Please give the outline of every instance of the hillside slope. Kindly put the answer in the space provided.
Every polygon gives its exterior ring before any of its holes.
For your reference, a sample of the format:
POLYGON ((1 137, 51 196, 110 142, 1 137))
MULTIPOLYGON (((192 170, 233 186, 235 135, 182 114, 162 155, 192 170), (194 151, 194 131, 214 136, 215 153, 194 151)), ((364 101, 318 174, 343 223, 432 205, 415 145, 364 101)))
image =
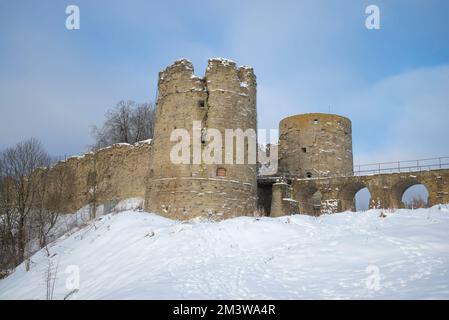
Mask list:
POLYGON ((46 276, 49 264, 56 277, 54 299, 224 299, 317 298, 321 299, 352 298, 449 298, 449 206, 437 206, 430 209, 404 210, 386 213, 387 217, 381 219, 379 210, 354 213, 346 212, 317 218, 299 215, 279 218, 263 218, 241 217, 216 223, 198 220, 182 223, 144 212, 128 211, 105 215, 84 227, 63 236, 49 246, 50 259, 44 249, 33 255, 30 271, 26 272, 23 263, 7 278, 0 281, 0 299, 46 299, 46 276), (65 285, 73 274, 73 265, 80 271, 80 286, 78 292, 65 285))

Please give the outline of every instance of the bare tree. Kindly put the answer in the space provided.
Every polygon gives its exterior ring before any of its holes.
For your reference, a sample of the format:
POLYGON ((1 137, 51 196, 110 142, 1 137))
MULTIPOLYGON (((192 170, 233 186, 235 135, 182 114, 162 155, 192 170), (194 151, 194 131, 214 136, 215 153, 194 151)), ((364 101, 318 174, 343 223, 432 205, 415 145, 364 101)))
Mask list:
POLYGON ((13 255, 16 259, 16 265, 24 260, 25 252, 28 239, 27 222, 34 205, 41 176, 34 173, 37 168, 49 166, 50 158, 39 141, 35 139, 30 139, 19 143, 15 146, 4 151, 1 155, 0 160, 2 171, 2 210, 1 214, 2 218, 2 239, 8 243, 8 247, 15 253, 13 255))
POLYGON ((149 103, 143 103, 145 104, 140 104, 136 106, 132 113, 131 122, 131 134, 134 140, 134 143, 140 141, 148 139, 153 137, 154 125, 154 117, 155 117, 153 105, 149 103))
POLYGON ((58 269, 59 265, 59 259, 56 265, 54 265, 54 263, 52 259, 55 255, 51 255, 49 250, 47 246, 43 247, 45 248, 47 259, 47 267, 44 274, 44 278, 46 285, 46 300, 53 300, 55 285, 57 278, 58 269))
POLYGON ((132 101, 120 101, 114 109, 108 111, 105 116, 107 118, 101 128, 94 126, 92 130, 92 134, 95 140, 95 143, 92 147, 94 150, 108 146, 109 146, 115 143, 128 143, 132 144, 142 140, 150 139, 153 135, 154 119, 154 106, 150 103, 137 104, 132 101))
MULTIPOLYGON (((97 201, 98 201, 97 195, 98 189, 98 184, 97 173, 95 170, 91 170, 88 174, 87 179, 87 185, 89 189, 88 191, 89 197, 90 212, 89 213, 89 219, 92 220, 96 218, 97 205, 98 205, 97 201)), ((94 160, 95 162, 95 157, 94 160)))
MULTIPOLYGON (((14 266, 16 262, 15 256, 16 252, 15 248, 14 225, 14 217, 11 204, 12 202, 11 196, 12 196, 11 188, 12 182, 4 175, 3 164, 1 160, 0 162, 0 279, 8 274, 8 270, 14 266)), ((0 160, 2 155, 0 153, 0 160)))
POLYGON ((37 189, 36 201, 32 213, 32 220, 33 228, 39 243, 39 247, 42 248, 48 244, 49 237, 56 224, 61 213, 60 211, 73 189, 73 185, 72 183, 74 175, 70 168, 58 166, 46 169, 42 174, 41 181, 37 189), (49 190, 49 185, 52 188, 49 190))
POLYGON ((71 195, 72 182, 74 173, 71 169, 61 166, 50 167, 51 159, 40 143, 34 139, 30 139, 0 153, 0 277, 25 260, 27 271, 30 266, 30 258, 32 253, 48 244, 58 220, 61 208, 71 195))
POLYGON ((428 206, 428 205, 427 201, 423 199, 421 195, 417 194, 418 195, 414 195, 413 197, 410 201, 406 203, 405 207, 409 209, 427 208, 428 206))
POLYGON ((39 245, 41 248, 45 246, 47 242, 47 237, 48 233, 46 230, 47 223, 52 228, 56 223, 57 216, 53 218, 52 214, 45 209, 45 204, 48 184, 47 177, 45 177, 42 184, 37 188, 36 195, 36 204, 35 208, 31 212, 31 218, 30 225, 32 225, 32 230, 35 230, 37 239, 39 240, 39 245))

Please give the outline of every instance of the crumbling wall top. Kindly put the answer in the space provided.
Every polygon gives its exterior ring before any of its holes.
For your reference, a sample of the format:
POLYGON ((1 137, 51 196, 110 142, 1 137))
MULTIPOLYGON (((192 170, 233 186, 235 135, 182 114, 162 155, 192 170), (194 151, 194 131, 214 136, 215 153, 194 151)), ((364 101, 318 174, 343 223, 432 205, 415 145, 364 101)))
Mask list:
POLYGON ((158 96, 163 97, 175 93, 186 93, 202 91, 222 91, 235 92, 244 95, 255 93, 256 87, 256 77, 252 68, 248 66, 237 67, 235 62, 229 59, 219 58, 212 58, 208 60, 205 76, 201 77, 194 75, 194 68, 192 62, 184 58, 176 61, 159 73, 158 90, 158 96))
POLYGON ((246 66, 237 67, 235 62, 231 60, 222 58, 212 58, 208 60, 208 65, 206 71, 206 76, 207 86, 209 91, 218 90, 238 92, 243 94, 247 94, 249 90, 256 90, 256 78, 254 74, 253 68, 246 66))
POLYGON ((193 74, 194 70, 192 62, 187 59, 184 58, 177 60, 172 64, 168 66, 162 71, 159 74, 159 79, 162 80, 170 80, 172 76, 173 77, 178 78, 185 76, 189 78, 194 75, 193 74))
POLYGON ((176 93, 185 93, 197 91, 205 91, 205 85, 204 78, 198 77, 194 75, 194 71, 193 64, 188 60, 183 58, 176 61, 172 64, 159 73, 158 90, 158 96, 163 97, 169 94, 176 93))

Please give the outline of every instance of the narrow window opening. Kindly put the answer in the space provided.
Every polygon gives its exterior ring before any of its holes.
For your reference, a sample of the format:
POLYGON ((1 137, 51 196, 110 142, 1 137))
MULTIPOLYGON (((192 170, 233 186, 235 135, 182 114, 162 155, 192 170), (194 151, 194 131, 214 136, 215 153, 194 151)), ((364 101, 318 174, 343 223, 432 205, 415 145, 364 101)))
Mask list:
POLYGON ((302 152, 306 153, 307 152, 307 148, 305 147, 301 148, 302 150, 302 152))
POLYGON ((198 102, 198 106, 202 108, 205 106, 205 101, 203 100, 199 100, 198 102))
POLYGON ((204 129, 203 129, 201 133, 201 143, 204 144, 206 143, 206 133, 204 129))

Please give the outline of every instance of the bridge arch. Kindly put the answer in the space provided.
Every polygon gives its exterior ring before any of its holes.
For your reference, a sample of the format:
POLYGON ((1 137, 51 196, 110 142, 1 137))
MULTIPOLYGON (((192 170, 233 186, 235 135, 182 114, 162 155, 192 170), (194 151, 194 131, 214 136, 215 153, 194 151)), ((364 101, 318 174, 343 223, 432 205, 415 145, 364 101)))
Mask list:
POLYGON ((342 211, 356 211, 355 198, 356 194, 363 189, 367 188, 369 192, 370 191, 367 185, 359 181, 353 181, 355 182, 350 182, 345 184, 341 189, 338 197, 340 200, 340 208, 338 208, 342 211))
POLYGON ((355 196, 355 203, 356 211, 364 211, 369 209, 370 207, 371 199, 372 195, 370 190, 366 187, 357 192, 355 196))
POLYGON ((422 184, 416 184, 406 189, 403 194, 401 200, 405 207, 413 209, 419 208, 428 207, 429 201, 429 191, 425 185, 421 183, 422 184))
POLYGON ((391 189, 391 203, 393 208, 405 208, 405 203, 404 205, 403 198, 404 194, 410 187, 418 185, 422 185, 426 188, 427 192, 428 193, 429 193, 429 189, 427 185, 423 182, 416 178, 416 177, 411 176, 404 179, 403 179, 393 185, 391 189))

